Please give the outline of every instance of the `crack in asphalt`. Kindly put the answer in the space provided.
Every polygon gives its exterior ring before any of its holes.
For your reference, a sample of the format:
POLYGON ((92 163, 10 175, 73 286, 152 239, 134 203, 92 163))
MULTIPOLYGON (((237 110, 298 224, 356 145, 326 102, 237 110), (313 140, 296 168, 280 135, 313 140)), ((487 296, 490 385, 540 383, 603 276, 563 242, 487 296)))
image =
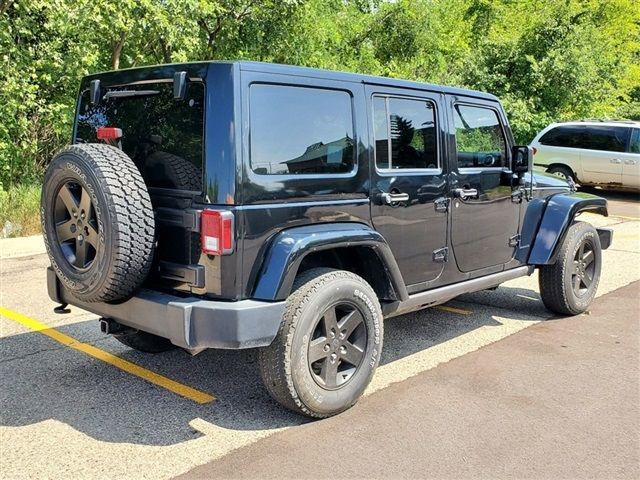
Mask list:
MULTIPOLYGON (((17 360, 21 360, 43 353, 56 352, 67 349, 70 347, 67 345, 58 344, 57 346, 53 346, 48 348, 43 348, 29 353, 8 358, 4 359, 0 359, 0 366, 17 360)), ((93 341, 83 341, 76 339, 76 343, 82 343, 98 347, 109 340, 109 337, 104 339, 97 339, 93 341)))

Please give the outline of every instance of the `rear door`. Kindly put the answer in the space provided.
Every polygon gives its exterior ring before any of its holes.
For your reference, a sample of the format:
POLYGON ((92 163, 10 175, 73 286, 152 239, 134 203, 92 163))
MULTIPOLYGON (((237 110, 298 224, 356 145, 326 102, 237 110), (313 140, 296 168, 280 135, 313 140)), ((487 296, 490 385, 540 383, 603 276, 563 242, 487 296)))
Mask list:
POLYGON ((370 136, 373 140, 374 162, 371 177, 371 211, 373 224, 389 243, 410 292, 424 287, 424 283, 436 279, 442 271, 446 260, 447 230, 447 176, 443 160, 444 137, 442 126, 445 120, 440 104, 441 94, 413 91, 410 96, 404 91, 388 88, 368 86, 366 91, 369 102, 370 136))
POLYGON ((580 140, 580 157, 583 173, 581 180, 588 183, 611 184, 622 184, 623 161, 622 157, 627 147, 630 129, 625 127, 592 125, 586 125, 583 136, 580 140))
POLYGON ((453 194, 451 239, 456 262, 461 272, 472 272, 491 267, 498 270, 513 258, 518 241, 520 206, 518 195, 519 189, 509 168, 511 139, 505 118, 497 103, 484 100, 451 97, 450 124, 454 127, 455 157, 451 159, 455 164, 451 176, 451 186, 453 194))

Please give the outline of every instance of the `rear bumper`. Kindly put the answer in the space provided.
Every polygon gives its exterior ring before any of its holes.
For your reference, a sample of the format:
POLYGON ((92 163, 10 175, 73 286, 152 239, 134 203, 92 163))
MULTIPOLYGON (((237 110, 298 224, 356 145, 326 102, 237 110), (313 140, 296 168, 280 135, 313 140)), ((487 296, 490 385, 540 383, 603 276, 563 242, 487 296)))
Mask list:
POLYGON ((73 305, 105 318, 111 318, 124 325, 160 336, 168 339, 177 346, 193 350, 208 348, 239 349, 266 346, 270 344, 277 334, 284 309, 284 302, 272 302, 249 300, 230 302, 203 300, 195 297, 187 298, 179 297, 155 291, 143 289, 127 301, 118 304, 104 303, 85 303, 73 297, 60 283, 53 269, 49 267, 47 271, 47 283, 49 296, 53 301, 73 305))

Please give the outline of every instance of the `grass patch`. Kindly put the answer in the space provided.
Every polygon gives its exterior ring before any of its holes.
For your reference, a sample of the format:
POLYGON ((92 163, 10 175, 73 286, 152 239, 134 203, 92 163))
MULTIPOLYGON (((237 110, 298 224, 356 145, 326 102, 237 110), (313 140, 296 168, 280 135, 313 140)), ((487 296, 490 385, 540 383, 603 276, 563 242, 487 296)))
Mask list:
POLYGON ((6 190, 0 189, 0 238, 25 236, 37 234, 41 232, 40 221, 40 212, 39 214, 41 188, 41 184, 23 184, 11 186, 6 190))

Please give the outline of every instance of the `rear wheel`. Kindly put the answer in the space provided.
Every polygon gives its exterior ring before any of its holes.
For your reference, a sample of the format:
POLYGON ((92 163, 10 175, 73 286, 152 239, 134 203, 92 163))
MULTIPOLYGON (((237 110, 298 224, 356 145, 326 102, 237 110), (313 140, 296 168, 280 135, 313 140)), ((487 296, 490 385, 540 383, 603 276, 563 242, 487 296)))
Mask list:
POLYGON ((553 312, 564 315, 576 315, 585 312, 595 296, 599 282, 602 258, 600 241, 596 229, 591 225, 585 222, 576 222, 570 228, 566 236, 555 264, 540 267, 539 276, 539 286, 542 299, 546 307, 553 312))
POLYGON ((295 290, 287 300, 283 321, 279 333, 271 345, 260 350, 259 363, 264 384, 272 397, 289 409, 312 417, 323 418, 342 412, 352 406, 362 394, 369 383, 379 362, 381 352, 383 331, 381 309, 374 291, 362 278, 349 272, 322 268, 309 270, 301 275, 296 281, 295 290))

